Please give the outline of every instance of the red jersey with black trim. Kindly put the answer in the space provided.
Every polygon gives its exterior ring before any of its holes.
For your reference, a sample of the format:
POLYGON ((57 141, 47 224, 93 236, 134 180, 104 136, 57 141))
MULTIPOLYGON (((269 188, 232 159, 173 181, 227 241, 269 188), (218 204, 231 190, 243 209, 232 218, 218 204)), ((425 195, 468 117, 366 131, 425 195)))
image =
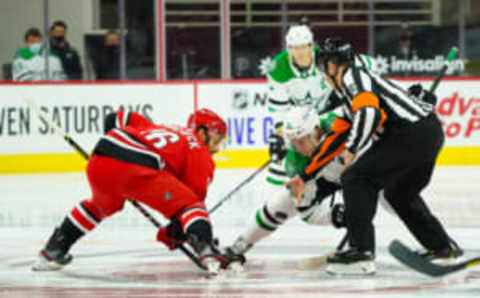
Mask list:
POLYGON ((94 150, 94 154, 106 156, 120 160, 170 172, 193 191, 200 199, 205 200, 208 186, 213 179, 215 167, 213 159, 206 145, 200 139, 193 130, 175 125, 154 124, 142 115, 132 112, 117 111, 115 126, 106 133, 101 139, 94 150))

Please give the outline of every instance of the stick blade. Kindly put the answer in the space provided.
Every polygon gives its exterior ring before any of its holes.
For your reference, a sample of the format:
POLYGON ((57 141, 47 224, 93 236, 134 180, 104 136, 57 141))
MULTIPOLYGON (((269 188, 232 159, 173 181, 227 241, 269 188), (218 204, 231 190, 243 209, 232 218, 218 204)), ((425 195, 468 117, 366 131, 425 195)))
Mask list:
POLYGON ((389 246, 389 253, 393 256, 399 261, 408 267, 418 272, 434 277, 438 277, 458 270, 465 267, 459 265, 445 266, 438 265, 430 262, 414 252, 409 248, 403 244, 398 240, 394 240, 389 246))
POLYGON ((324 255, 324 256, 311 257, 309 258, 303 259, 298 262, 298 268, 302 270, 313 270, 320 269, 326 266, 327 264, 327 259, 328 255, 324 255))

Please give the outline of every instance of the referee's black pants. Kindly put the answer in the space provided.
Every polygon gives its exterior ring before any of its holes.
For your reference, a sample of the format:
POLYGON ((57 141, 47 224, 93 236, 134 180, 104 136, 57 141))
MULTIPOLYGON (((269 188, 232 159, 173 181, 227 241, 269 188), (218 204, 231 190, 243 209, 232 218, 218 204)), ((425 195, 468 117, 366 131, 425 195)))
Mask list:
POLYGON ((374 227, 372 222, 376 211, 379 190, 384 189, 385 197, 416 239, 427 249, 436 250, 449 246, 449 237, 440 222, 431 212, 420 195, 421 191, 430 181, 437 156, 444 142, 444 136, 440 122, 436 116, 433 114, 418 122, 401 128, 387 130, 382 139, 373 145, 352 165, 341 176, 346 209, 347 226, 350 238, 350 244, 362 251, 368 251, 375 252, 375 242, 374 227))

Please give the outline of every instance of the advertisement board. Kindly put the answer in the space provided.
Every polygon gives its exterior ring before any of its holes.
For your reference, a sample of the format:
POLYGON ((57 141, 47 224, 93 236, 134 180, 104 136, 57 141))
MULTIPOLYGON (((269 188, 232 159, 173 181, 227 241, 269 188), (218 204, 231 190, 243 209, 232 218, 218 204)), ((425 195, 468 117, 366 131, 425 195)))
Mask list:
POLYGON ((29 98, 43 111, 47 112, 53 121, 68 133, 83 148, 87 151, 91 151, 99 138, 103 133, 105 116, 118 109, 137 112, 155 121, 165 123, 184 124, 193 109, 193 85, 156 85, 62 85, 0 86, 0 137, 1 141, 0 152, 0 173, 79 171, 84 168, 85 163, 82 159, 45 121, 40 119, 33 109, 27 105, 24 99, 29 98))
MULTIPOLYGON (((266 85, 264 80, 250 81, 214 81, 159 84, 113 84, 9 85, 0 85, 0 173, 19 173, 80 171, 84 169, 85 163, 79 155, 43 121, 39 119, 32 109, 25 103, 24 98, 29 98, 45 111, 85 149, 90 152, 103 131, 103 122, 107 114, 120 108, 141 113, 157 123, 171 123, 183 125, 194 108, 210 108, 226 119, 228 126, 228 137, 222 152, 215 157, 218 168, 256 168, 268 160, 268 136, 273 132, 274 114, 268 112, 266 107, 267 101, 266 85)), ((442 121, 446 138, 446 142, 438 161, 440 165, 480 165, 480 85, 478 79, 448 79, 441 83, 436 92, 438 99, 436 110, 442 121)), ((413 79, 399 81, 405 88, 418 81, 413 79)), ((431 81, 421 80, 421 83, 428 87, 431 81)))

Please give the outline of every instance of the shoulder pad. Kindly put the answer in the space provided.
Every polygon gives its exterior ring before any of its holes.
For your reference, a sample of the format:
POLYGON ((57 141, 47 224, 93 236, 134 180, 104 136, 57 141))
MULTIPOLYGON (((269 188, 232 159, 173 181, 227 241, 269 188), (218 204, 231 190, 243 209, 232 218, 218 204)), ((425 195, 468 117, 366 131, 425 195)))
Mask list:
POLYGON ((290 66, 289 60, 288 53, 285 49, 284 51, 277 55, 272 61, 273 61, 272 69, 273 70, 268 73, 270 77, 279 83, 283 83, 289 81, 290 79, 295 77, 295 75, 290 66))

